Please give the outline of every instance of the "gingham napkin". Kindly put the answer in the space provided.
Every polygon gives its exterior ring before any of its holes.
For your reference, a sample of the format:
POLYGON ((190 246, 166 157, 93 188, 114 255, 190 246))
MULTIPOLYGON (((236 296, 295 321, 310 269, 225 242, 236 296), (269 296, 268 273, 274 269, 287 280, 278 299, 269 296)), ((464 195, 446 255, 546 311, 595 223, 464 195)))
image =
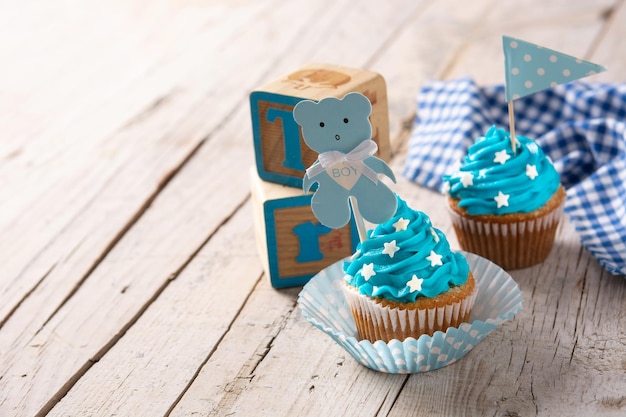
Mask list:
MULTIPOLYGON (((608 272, 626 275, 626 84, 590 84, 574 82, 535 93, 514 101, 516 133, 533 138, 553 161, 568 195, 565 210, 578 233, 582 243, 608 272)), ((492 125, 508 129, 508 112, 503 85, 480 87, 469 77, 447 82, 433 82, 424 86, 418 97, 417 115, 409 145, 406 164, 403 175, 429 188, 439 190, 442 182, 441 177, 464 157, 468 147, 492 125)))

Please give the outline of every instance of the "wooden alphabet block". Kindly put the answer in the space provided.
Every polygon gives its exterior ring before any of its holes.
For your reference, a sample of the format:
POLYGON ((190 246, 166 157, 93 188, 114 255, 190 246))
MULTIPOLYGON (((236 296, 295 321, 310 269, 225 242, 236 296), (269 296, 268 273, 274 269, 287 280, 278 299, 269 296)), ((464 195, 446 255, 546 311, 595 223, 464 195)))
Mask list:
POLYGON ((355 251, 358 240, 358 233, 354 221, 340 229, 332 229, 320 224, 313 214, 311 208, 311 194, 305 195, 300 189, 268 182, 261 180, 254 169, 251 169, 251 187, 257 244, 264 267, 273 287, 280 288, 304 285, 311 277, 327 266, 350 255, 355 251))
POLYGON ((300 101, 306 99, 318 101, 326 97, 342 97, 349 92, 360 92, 368 98, 373 106, 370 120, 372 127, 372 138, 378 145, 377 156, 388 163, 390 156, 389 125, 386 85, 382 76, 374 72, 325 64, 311 64, 294 72, 267 84, 252 92, 250 96, 251 113, 257 170, 260 177, 266 181, 298 187, 302 187, 302 180, 306 168, 313 164, 317 158, 317 153, 308 148, 304 142, 298 125, 292 117, 293 107, 300 101))

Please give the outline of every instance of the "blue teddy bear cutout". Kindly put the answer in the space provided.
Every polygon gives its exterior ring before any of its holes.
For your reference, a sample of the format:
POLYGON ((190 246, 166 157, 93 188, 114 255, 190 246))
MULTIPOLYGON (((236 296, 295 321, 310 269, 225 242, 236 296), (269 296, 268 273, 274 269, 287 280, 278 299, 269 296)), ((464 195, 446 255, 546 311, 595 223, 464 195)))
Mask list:
POLYGON ((303 180, 303 189, 307 193, 314 184, 319 183, 311 202, 313 213, 322 224, 332 228, 339 228, 348 223, 351 217, 349 200, 350 196, 355 197, 362 217, 370 222, 378 224, 388 220, 395 213, 397 202, 395 195, 378 177, 379 173, 387 176, 395 182, 395 175, 386 163, 373 155, 377 150, 377 145, 371 138, 372 129, 369 118, 372 109, 370 101, 361 93, 349 93, 341 99, 329 97, 316 102, 309 100, 300 101, 293 109, 294 120, 301 126, 305 143, 320 154, 317 161, 307 170, 303 180))

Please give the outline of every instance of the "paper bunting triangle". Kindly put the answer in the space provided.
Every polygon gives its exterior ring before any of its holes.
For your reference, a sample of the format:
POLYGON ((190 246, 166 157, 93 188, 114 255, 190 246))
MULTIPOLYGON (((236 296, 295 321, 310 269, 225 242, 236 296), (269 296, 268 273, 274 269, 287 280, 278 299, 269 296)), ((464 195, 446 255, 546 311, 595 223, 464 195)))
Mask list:
POLYGON ((604 66, 593 63, 515 38, 503 36, 503 45, 505 61, 506 101, 511 101, 538 91, 542 90, 595 74, 607 70, 604 66))

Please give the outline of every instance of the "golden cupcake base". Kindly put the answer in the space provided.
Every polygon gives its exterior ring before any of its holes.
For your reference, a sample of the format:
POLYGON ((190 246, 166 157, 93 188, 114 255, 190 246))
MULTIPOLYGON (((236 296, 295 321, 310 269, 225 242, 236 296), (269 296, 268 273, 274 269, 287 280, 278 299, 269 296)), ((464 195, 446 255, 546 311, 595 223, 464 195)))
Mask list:
POLYGON ((459 207, 456 199, 448 198, 448 204, 453 226, 461 248, 486 258, 506 269, 519 269, 535 265, 545 260, 551 251, 560 219, 561 219, 566 198, 565 190, 560 185, 557 191, 544 206, 530 213, 520 213, 499 215, 483 215, 473 216, 466 213, 465 209, 459 207))
POLYGON ((359 293, 358 289, 344 282, 342 287, 354 319, 360 340, 368 340, 372 342, 379 340, 388 342, 394 339, 402 341, 409 337, 417 339, 424 334, 431 336, 437 331, 445 331, 451 327, 459 327, 464 321, 468 323, 478 288, 470 271, 467 282, 433 298, 420 297, 415 302, 405 303, 397 302, 376 297, 370 297, 359 293))

